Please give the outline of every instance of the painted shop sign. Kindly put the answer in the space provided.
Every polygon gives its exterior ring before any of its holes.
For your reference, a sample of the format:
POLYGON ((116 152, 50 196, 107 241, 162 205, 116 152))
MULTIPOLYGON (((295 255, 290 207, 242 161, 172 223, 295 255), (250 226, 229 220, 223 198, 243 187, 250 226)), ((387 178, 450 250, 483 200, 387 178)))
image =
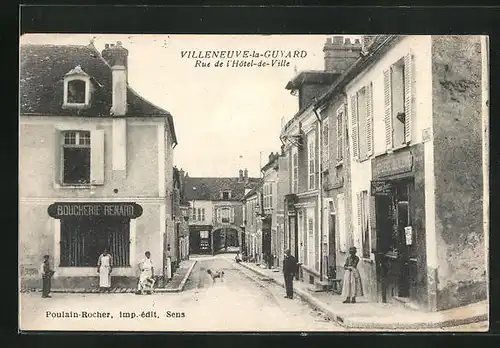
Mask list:
POLYGON ((403 153, 390 155, 386 157, 379 158, 375 161, 374 160, 373 177, 380 177, 400 174, 404 173, 411 172, 413 168, 413 156, 406 152, 403 153))
POLYGON ((374 196, 388 196, 392 194, 392 186, 391 181, 381 180, 374 180, 372 181, 371 182, 371 195, 374 196))
POLYGON ((56 202, 48 207, 48 215, 54 218, 73 217, 118 217, 135 219, 141 216, 143 211, 142 207, 138 204, 134 203, 73 203, 69 202, 59 203, 56 202))

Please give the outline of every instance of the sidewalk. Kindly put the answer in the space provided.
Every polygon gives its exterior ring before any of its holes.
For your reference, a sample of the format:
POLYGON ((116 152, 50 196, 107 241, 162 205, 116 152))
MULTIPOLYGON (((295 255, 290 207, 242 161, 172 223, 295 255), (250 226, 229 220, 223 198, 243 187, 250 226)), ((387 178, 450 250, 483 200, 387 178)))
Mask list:
MULTIPOLYGON (((155 288, 155 293, 160 293, 179 292, 183 291, 186 282, 197 261, 195 260, 183 260, 171 279, 164 288, 155 288)), ((100 288, 57 288, 51 289, 51 293, 101 293, 100 288)), ((137 291, 137 287, 112 287, 108 293, 134 293, 137 291)), ((20 289, 20 293, 41 292, 41 288, 33 289, 29 288, 20 289)))
POLYGON ((191 259, 182 261, 179 267, 175 272, 171 280, 167 283, 165 288, 158 288, 154 290, 159 293, 168 292, 179 292, 183 291, 185 284, 195 265, 197 261, 191 259))
MULTIPOLYGON (((294 281, 294 292, 311 305, 326 313, 332 320, 347 328, 379 330, 405 330, 442 329, 446 327, 463 325, 488 320, 488 305, 486 301, 458 308, 431 313, 418 311, 391 304, 368 302, 362 298, 357 299, 357 304, 346 304, 342 303, 344 299, 339 295, 335 295, 330 292, 314 292, 309 290, 313 285, 298 281, 294 281)), ((239 265, 253 271, 263 277, 269 278, 276 284, 284 286, 283 274, 269 269, 264 269, 252 263, 241 262, 239 265)))

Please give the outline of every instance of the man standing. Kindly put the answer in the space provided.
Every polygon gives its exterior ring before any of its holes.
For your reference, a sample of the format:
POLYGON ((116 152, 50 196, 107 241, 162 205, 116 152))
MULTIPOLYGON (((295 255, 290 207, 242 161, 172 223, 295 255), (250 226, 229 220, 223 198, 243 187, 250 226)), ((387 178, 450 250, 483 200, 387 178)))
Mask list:
POLYGON ((283 271, 286 290, 286 294, 285 298, 293 299, 293 279, 297 271, 297 261, 294 256, 291 255, 288 248, 285 252, 285 256, 283 264, 283 271))
POLYGON ((52 297, 48 294, 51 292, 51 278, 54 273, 53 270, 51 270, 49 262, 49 255, 44 255, 44 260, 40 268, 40 272, 42 276, 42 298, 48 298, 52 297))

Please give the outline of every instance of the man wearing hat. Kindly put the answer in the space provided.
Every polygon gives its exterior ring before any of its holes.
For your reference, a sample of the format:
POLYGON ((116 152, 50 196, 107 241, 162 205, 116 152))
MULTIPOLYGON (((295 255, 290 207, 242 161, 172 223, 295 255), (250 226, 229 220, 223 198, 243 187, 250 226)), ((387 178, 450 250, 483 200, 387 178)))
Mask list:
POLYGON ((285 252, 285 256, 283 264, 283 271, 285 283, 286 290, 286 294, 285 298, 293 299, 293 279, 297 271, 297 261, 294 256, 292 256, 288 248, 285 252))
POLYGON ((51 277, 53 276, 54 272, 50 267, 49 260, 49 255, 44 255, 44 260, 41 265, 40 268, 40 272, 42 276, 42 298, 48 298, 52 297, 49 294, 51 290, 51 277))
POLYGON ((356 303, 356 296, 363 296, 363 291, 360 274, 357 266, 359 262, 359 258, 356 254, 357 250, 354 246, 349 249, 349 255, 346 260, 344 267, 345 271, 343 281, 342 292, 342 296, 346 296, 346 300, 342 303, 356 303))

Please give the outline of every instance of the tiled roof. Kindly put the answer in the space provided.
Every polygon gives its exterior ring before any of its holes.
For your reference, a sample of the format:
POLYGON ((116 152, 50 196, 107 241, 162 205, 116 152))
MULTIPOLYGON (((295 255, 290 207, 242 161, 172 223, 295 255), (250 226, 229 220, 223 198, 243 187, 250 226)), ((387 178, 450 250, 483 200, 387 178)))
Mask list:
POLYGON ((252 188, 259 182, 260 178, 248 178, 248 183, 240 182, 237 177, 231 178, 201 177, 185 177, 185 196, 186 200, 207 200, 214 201, 221 200, 221 191, 230 190, 231 192, 231 201, 239 201, 243 199, 245 194, 245 189, 252 188))
MULTIPOLYGON (((85 46, 81 45, 41 45, 27 44, 20 47, 20 113, 27 116, 31 114, 61 116, 80 116, 89 117, 110 116, 110 111, 112 100, 112 73, 110 67, 93 44, 85 46), (62 108, 63 100, 63 81, 64 75, 79 65, 84 72, 91 76, 96 89, 92 96, 91 105, 88 109, 76 111, 62 108)), ((177 143, 173 121, 170 113, 152 104, 137 94, 131 87, 127 86, 127 117, 152 117, 157 116, 166 117, 173 135, 174 143, 177 143)))
POLYGON ((244 194, 244 199, 247 199, 256 194, 259 189, 262 188, 262 184, 263 184, 261 180, 259 180, 251 190, 245 195, 244 194))

